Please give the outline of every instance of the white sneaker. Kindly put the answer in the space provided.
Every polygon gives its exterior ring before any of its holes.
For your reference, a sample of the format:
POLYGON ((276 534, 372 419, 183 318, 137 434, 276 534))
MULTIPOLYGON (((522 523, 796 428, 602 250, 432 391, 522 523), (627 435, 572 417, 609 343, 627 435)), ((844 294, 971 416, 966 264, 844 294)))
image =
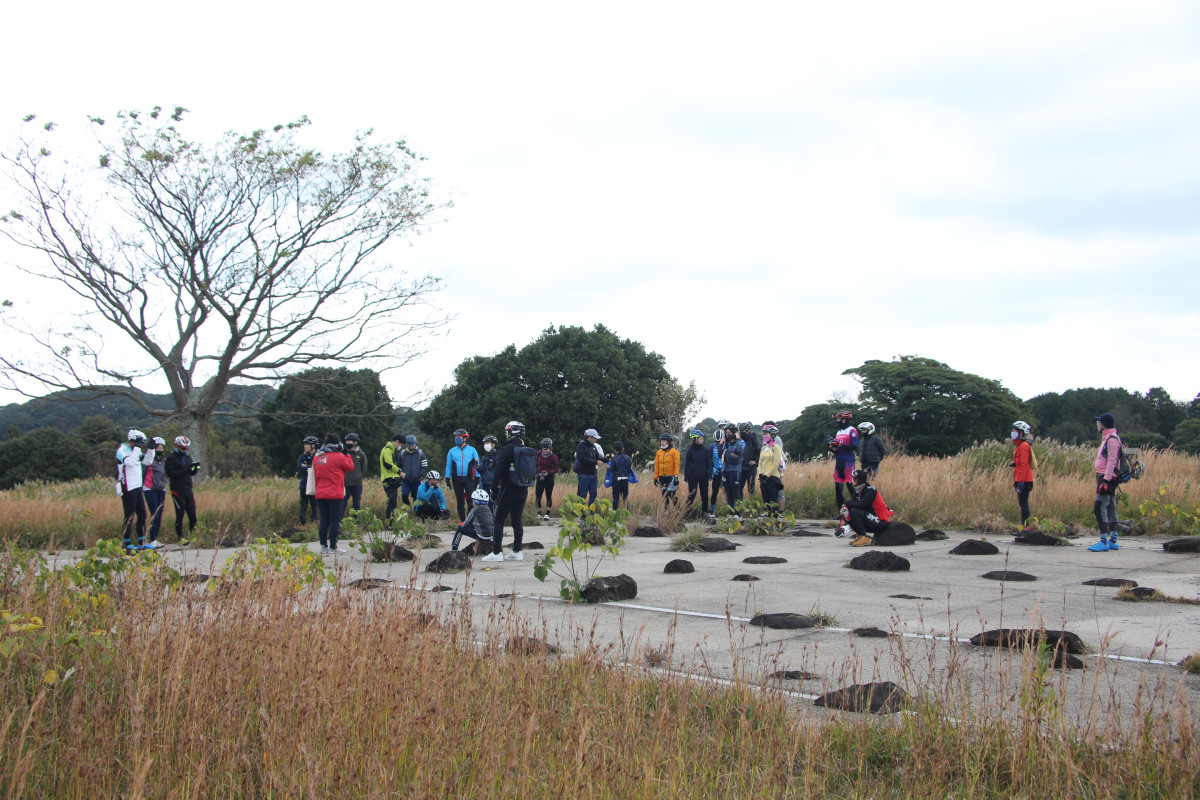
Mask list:
POLYGON ((506 554, 503 559, 507 560, 518 561, 523 560, 523 552, 517 551, 513 551, 506 554))
POLYGON ((480 559, 485 562, 499 562, 504 560, 504 556, 500 554, 494 553, 490 553, 484 556, 480 559))
POLYGON ((343 554, 348 553, 348 550, 339 546, 337 547, 331 547, 330 550, 331 553, 339 554, 343 554))
POLYGON ((330 555, 333 551, 327 546, 320 546, 320 555, 330 555))

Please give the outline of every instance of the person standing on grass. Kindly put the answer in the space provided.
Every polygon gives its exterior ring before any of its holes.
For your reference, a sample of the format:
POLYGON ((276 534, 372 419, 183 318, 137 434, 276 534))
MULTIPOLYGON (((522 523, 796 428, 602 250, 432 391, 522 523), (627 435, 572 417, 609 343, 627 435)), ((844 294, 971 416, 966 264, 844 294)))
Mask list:
POLYGON ((624 451, 624 446, 622 442, 616 440, 613 444, 613 454, 607 467, 606 476, 606 486, 611 486, 613 510, 619 509, 622 499, 628 508, 629 484, 637 482, 636 475, 633 469, 631 459, 624 451))
POLYGON ((189 527, 189 539, 194 532, 197 520, 197 508, 193 490, 194 475, 200 470, 201 465, 193 461, 189 455, 190 441, 187 436, 178 436, 174 441, 174 450, 164 459, 164 467, 175 512, 175 528, 177 539, 183 540, 183 516, 187 516, 189 527))
POLYGON ((355 433, 347 433, 344 438, 345 446, 345 452, 351 459, 354 466, 353 470, 345 475, 345 502, 343 514, 348 513, 352 504, 355 511, 360 510, 364 477, 366 472, 366 455, 359 447, 359 436, 355 433))
POLYGON ((465 520, 467 502, 470 494, 477 488, 479 456, 475 448, 469 444, 470 434, 466 429, 460 428, 454 431, 454 445, 447 453, 445 469, 445 483, 452 491, 456 500, 457 512, 460 522, 465 520))
POLYGON ((729 424, 724 419, 717 423, 716 428, 713 432, 713 443, 709 446, 713 459, 713 468, 711 481, 710 506, 707 510, 709 518, 715 518, 715 513, 718 502, 722 481, 723 470, 722 455, 724 445, 725 427, 729 424))
POLYGON ((156 549, 160 546, 157 542, 165 503, 167 481, 164 464, 165 439, 159 437, 153 437, 154 458, 150 465, 146 466, 143 490, 149 514, 149 527, 145 549, 156 549))
POLYGON ((577 494, 586 501, 589 506, 595 502, 598 492, 598 464, 602 459, 602 452, 597 444, 601 436, 595 428, 590 428, 585 431, 583 440, 578 443, 575 450, 573 468, 577 476, 577 494))
POLYGON ((851 424, 852 411, 839 411, 834 417, 838 429, 829 446, 834 455, 834 483, 836 504, 839 509, 846 503, 843 487, 848 486, 851 499, 855 496, 853 478, 859 438, 858 430, 851 424))
POLYGON ((780 469, 783 463, 783 452, 777 438, 779 433, 778 429, 772 422, 766 422, 763 427, 762 445, 760 450, 758 479, 762 490, 762 498, 767 507, 767 513, 780 513, 785 510, 786 502, 784 497, 780 469))
POLYGON ((344 450, 338 434, 328 433, 325 438, 325 442, 312 460, 316 484, 316 500, 320 518, 319 531, 321 554, 335 554, 348 552, 337 546, 346 498, 345 476, 354 470, 355 462, 344 450))
POLYGON ((722 484, 724 488, 727 503, 737 516, 736 505, 742 498, 741 491, 741 472, 743 467, 745 443, 739 438, 735 424, 730 423, 726 425, 721 452, 722 474, 722 484))
POLYGON ((708 490, 713 471, 713 451, 706 445, 703 431, 693 430, 688 434, 691 443, 684 456, 683 475, 688 487, 687 508, 691 509, 698 491, 701 499, 701 516, 709 516, 708 490))
POLYGON ((424 481, 418 486, 414 511, 417 518, 423 520, 442 520, 450 518, 446 498, 439 484, 441 477, 436 470, 431 470, 426 473, 424 481))
POLYGON ((129 551, 140 549, 145 545, 147 510, 144 494, 144 477, 143 468, 150 465, 154 458, 154 451, 148 447, 144 454, 142 449, 147 443, 145 434, 132 428, 127 435, 127 441, 116 450, 117 470, 117 489, 122 501, 124 520, 122 531, 123 545, 129 551), (133 537, 136 529, 136 544, 133 537))
POLYGON ((669 433, 662 433, 659 438, 659 449, 656 453, 654 470, 655 484, 660 488, 664 502, 664 507, 668 507, 673 504, 678 505, 677 493, 679 484, 680 458, 680 453, 674 446, 674 436, 669 433))
POLYGON ((1031 434, 1031 427, 1028 423, 1019 420, 1013 423, 1010 436, 1014 443, 1013 460, 1012 460, 1014 488, 1017 496, 1020 513, 1021 532, 1030 530, 1028 523, 1030 516, 1029 498, 1034 486, 1034 470, 1036 463, 1029 438, 1031 434))
POLYGON ((1118 519, 1116 507, 1117 475, 1122 449, 1122 442, 1116 429, 1114 415, 1106 412, 1095 418, 1096 425, 1102 441, 1094 463, 1096 478, 1096 491, 1094 503, 1094 513, 1100 532, 1100 541, 1092 545, 1087 549, 1094 552, 1119 551, 1118 534, 1118 519))
POLYGON ((315 496, 308 492, 308 478, 314 455, 320 443, 316 436, 308 436, 303 439, 303 448, 297 462, 297 476, 299 480, 300 510, 300 524, 306 526, 309 516, 317 516, 315 496))
POLYGON ((880 464, 886 453, 886 448, 881 437, 875 434, 876 427, 870 422, 863 422, 857 426, 860 435, 859 444, 859 455, 862 468, 873 478, 876 476, 880 464))
POLYGON ((538 517, 546 522, 550 521, 550 511, 552 507, 555 478, 559 471, 559 458, 552 450, 554 442, 549 438, 543 438, 540 443, 541 448, 538 454, 537 463, 538 474, 535 489, 535 496, 538 517), (545 512, 543 516, 543 494, 545 498, 545 512))
POLYGON ((743 466, 740 479, 742 496, 753 496, 755 492, 756 477, 759 471, 758 467, 761 448, 760 442, 750 422, 738 423, 738 433, 745 445, 745 451, 743 461, 743 466))
POLYGON ((416 497, 422 482, 430 471, 428 467, 428 460, 422 449, 418 447, 417 438, 408 434, 405 438, 405 446, 399 457, 401 488, 401 500, 407 506, 411 506, 416 497))
POLYGON ((380 452, 379 458, 381 482, 387 500, 385 510, 385 521, 390 520, 397 506, 399 488, 402 481, 400 476, 402 472, 398 453, 402 452, 401 445, 404 437, 397 433, 384 445, 380 452))
POLYGON ((524 424, 514 420, 505 425, 506 443, 499 449, 496 467, 496 485, 499 496, 495 498, 496 506, 492 542, 492 552, 481 560, 492 562, 503 560, 523 560, 523 513, 528 494, 528 487, 536 481, 536 451, 525 446, 523 438, 525 431, 524 424), (510 517, 513 531, 513 541, 511 551, 506 555, 502 555, 502 547, 504 524, 510 517))

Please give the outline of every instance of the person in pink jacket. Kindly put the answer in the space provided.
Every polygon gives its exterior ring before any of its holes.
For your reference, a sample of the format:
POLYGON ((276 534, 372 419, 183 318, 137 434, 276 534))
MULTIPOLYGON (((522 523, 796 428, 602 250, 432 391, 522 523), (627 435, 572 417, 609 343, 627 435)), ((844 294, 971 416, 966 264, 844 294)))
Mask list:
POLYGON ((1118 536, 1118 522, 1115 493, 1119 484, 1116 479, 1120 458, 1122 443, 1115 427, 1114 415, 1106 412, 1095 418, 1097 429, 1100 433, 1101 443, 1094 465, 1096 474, 1096 492, 1094 504, 1094 513, 1100 530, 1100 541, 1087 548, 1093 552, 1119 551, 1118 536))

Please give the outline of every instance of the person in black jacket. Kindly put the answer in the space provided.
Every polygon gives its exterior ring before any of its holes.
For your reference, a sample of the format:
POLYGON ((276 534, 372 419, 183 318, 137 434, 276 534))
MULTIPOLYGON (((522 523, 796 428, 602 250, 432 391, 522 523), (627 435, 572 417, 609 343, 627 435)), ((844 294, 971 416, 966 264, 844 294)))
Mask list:
POLYGON ((871 534, 879 533, 886 528, 890 519, 891 512, 875 487, 868 483, 869 475, 864 469, 857 469, 853 474, 855 494, 845 505, 848 515, 848 525, 856 534, 849 544, 859 547, 872 544, 871 534))
POLYGON ((601 459, 596 443, 601 437, 595 429, 587 429, 583 440, 578 443, 574 455, 574 469, 577 474, 577 494, 584 499, 589 506, 595 501, 598 494, 597 464, 601 459))
POLYGON ((758 462, 761 452, 761 441, 753 429, 752 423, 746 422, 738 423, 738 432, 745 445, 744 459, 741 474, 741 496, 755 495, 755 486, 757 482, 758 462))
POLYGON ((313 456, 320 443, 315 436, 306 436, 303 441, 303 450, 297 461, 297 476, 299 480, 300 512, 300 525, 306 525, 309 516, 316 518, 317 512, 315 497, 307 494, 308 473, 312 466, 313 456))
POLYGON ((684 455, 683 476, 688 488, 687 509, 692 508, 697 491, 700 495, 703 516, 712 516, 709 512, 708 493, 709 481, 713 472, 713 451, 706 445, 703 432, 699 430, 692 430, 689 434, 691 445, 684 455))
POLYGON ((875 426, 869 422, 864 422, 857 426, 860 434, 859 449, 859 456, 862 468, 873 478, 877 474, 879 466, 886 453, 886 448, 881 437, 875 434, 875 426))
POLYGON ((175 526, 177 538, 182 539, 182 522, 184 514, 188 515, 189 535, 193 534, 196 523, 196 504, 193 492, 193 477, 200 469, 200 464, 192 461, 189 455, 190 441, 187 437, 179 436, 174 440, 175 448, 164 460, 164 467, 175 511, 175 526))
POLYGON ((524 447, 524 425, 513 420, 505 426, 506 442, 498 451, 495 469, 495 488, 500 497, 492 496, 496 503, 491 554, 483 557, 482 561, 522 560, 523 524, 522 517, 528 494, 528 487, 515 485, 509 478, 510 468, 514 466, 514 452, 516 447, 524 447), (511 552, 506 556, 502 555, 504 521, 510 516, 513 530, 513 542, 511 552))

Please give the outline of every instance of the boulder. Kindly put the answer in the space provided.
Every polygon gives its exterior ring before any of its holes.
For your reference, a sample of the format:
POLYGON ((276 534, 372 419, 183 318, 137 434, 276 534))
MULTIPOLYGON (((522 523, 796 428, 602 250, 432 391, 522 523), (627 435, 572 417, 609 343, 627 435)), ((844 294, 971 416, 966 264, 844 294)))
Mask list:
POLYGON ((1104 587, 1127 588, 1138 587, 1138 582, 1131 579, 1108 577, 1083 581, 1081 585, 1104 587))
POLYGON ((787 563, 787 559, 785 558, 773 556, 752 556, 743 559, 743 563, 760 565, 769 564, 776 564, 787 563))
POLYGON ((701 538, 697 541, 696 546, 699 551, 706 552, 717 552, 732 551, 736 549, 737 545, 724 537, 713 536, 701 538))
POLYGON ((1121 535, 1133 535, 1133 524, 1132 520, 1118 520, 1118 533, 1121 535))
POLYGON ((593 604, 634 599, 637 594, 637 585, 635 580, 626 574, 609 577, 594 577, 581 588, 581 593, 586 601, 593 604))
POLYGON ((650 538, 660 538, 666 535, 662 529, 655 525, 640 525, 635 528, 632 535, 635 537, 650 538))
POLYGON ((1171 540, 1163 543, 1162 547, 1164 551, 1175 553, 1193 553, 1200 552, 1200 536, 1193 536, 1171 540))
POLYGON ((815 618, 792 613, 769 613, 756 615, 749 620, 749 625, 763 627, 771 629, 803 629, 817 627, 820 621, 815 618))
POLYGON ((778 679, 795 680, 810 680, 819 679, 820 676, 810 672, 799 670, 779 670, 772 673, 770 677, 778 679))
POLYGON ((463 551, 448 551, 441 554, 426 566, 426 572, 437 573, 453 573, 462 571, 470 568, 471 564, 470 558, 463 551))
POLYGON ((889 633, 876 627, 861 627, 853 630, 852 635, 865 638, 887 638, 889 633))
POLYGON ((1018 571, 1012 571, 998 570, 988 572, 982 575, 982 578, 990 580, 1016 582, 1024 582, 1037 581, 1036 577, 1030 574, 1018 571))
POLYGON ((889 596, 890 598, 912 600, 931 600, 931 597, 924 597, 916 596, 908 594, 894 594, 889 596))
POLYGON ((1084 663, 1078 656, 1065 652, 1060 647, 1054 651, 1054 653, 1051 664, 1054 668, 1079 669, 1084 669, 1084 663))
POLYGON ((360 578, 346 583, 346 587, 363 590, 382 588, 393 581, 377 578, 360 578))
POLYGON ((829 533, 824 532, 797 528, 790 534, 795 537, 820 537, 829 536, 829 533))
POLYGON ((890 522, 884 530, 873 535, 873 546, 905 546, 914 544, 916 540, 916 533, 912 527, 902 522, 890 522))
POLYGON ((987 541, 975 539, 969 539, 962 542, 950 550, 948 554, 959 555, 995 555, 999 553, 998 547, 994 544, 987 541))
POLYGON ((686 574, 695 572, 695 567, 691 562, 683 559, 675 559, 668 562, 664 569, 664 573, 673 574, 686 574))
POLYGON ((546 548, 541 542, 537 541, 532 541, 530 542, 524 542, 522 546, 523 546, 523 550, 542 550, 546 548))
POLYGON ((1013 537, 1013 541, 1017 544, 1025 545, 1046 546, 1069 546, 1066 541, 1057 537, 1047 534, 1034 531, 1019 533, 1013 537))
POLYGON ((734 576, 731 580, 733 581, 737 581, 750 582, 757 581, 760 579, 758 577, 751 574, 739 574, 734 576))
POLYGON ((945 532, 937 529, 929 529, 915 535, 917 540, 926 541, 931 541, 946 540, 950 537, 945 532))
POLYGON ((433 593, 437 593, 450 591, 454 591, 453 587, 442 585, 438 585, 433 587, 428 590, 433 593))
POLYGON ((1157 593, 1157 590, 1151 587, 1137 586, 1128 589, 1126 593, 1133 598, 1141 600, 1153 598, 1157 593))
POLYGON ((887 681, 855 685, 827 693, 813 701, 814 706, 846 711, 870 713, 874 714, 885 713, 895 713, 901 711, 907 703, 908 695, 893 682, 887 681))
POLYGON ((909 560, 886 551, 870 551, 852 559, 849 566, 853 569, 867 571, 885 571, 890 572, 909 571, 911 566, 909 560))
POLYGON ((371 548, 371 556, 374 561, 381 562, 389 562, 412 561, 415 555, 409 550, 394 542, 378 542, 371 548))
POLYGON ((1072 632, 1063 630, 1019 629, 995 629, 972 636, 969 643, 977 646, 1010 647, 1020 649, 1035 647, 1044 641, 1050 648, 1063 649, 1070 654, 1081 655, 1088 653, 1082 639, 1072 632))

